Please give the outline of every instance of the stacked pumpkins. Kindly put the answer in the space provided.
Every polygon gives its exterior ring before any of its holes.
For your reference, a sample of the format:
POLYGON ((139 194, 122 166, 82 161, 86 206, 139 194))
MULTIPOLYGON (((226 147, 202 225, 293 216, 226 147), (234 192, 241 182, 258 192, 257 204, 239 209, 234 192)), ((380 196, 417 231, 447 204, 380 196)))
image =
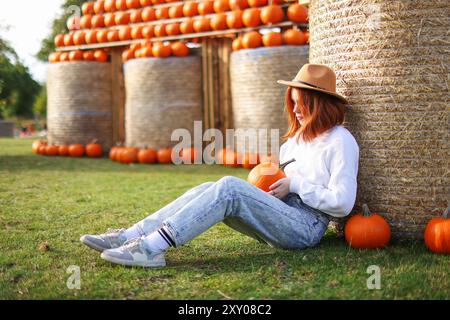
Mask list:
MULTIPOLYGON (((270 27, 287 19, 295 23, 308 23, 308 12, 306 7, 298 4, 292 4, 285 10, 282 0, 272 0, 269 5, 269 0, 211 0, 191 1, 183 3, 165 4, 175 1, 151 0, 98 0, 84 3, 82 7, 83 15, 79 18, 70 18, 67 23, 69 33, 56 35, 55 40, 56 47, 63 47, 107 43, 122 41, 142 40, 186 34, 232 29, 253 28, 265 25, 270 27)), ((246 35, 235 44, 235 48, 252 48, 258 45, 297 45, 306 43, 308 38, 307 33, 294 29, 281 34, 273 33, 263 37, 258 37, 256 32, 246 35)), ((75 51, 72 55, 72 59, 66 55, 53 54, 50 62, 86 60, 90 61, 92 54, 86 54, 75 51)), ((132 59, 137 52, 129 48, 124 55, 127 61, 132 59)), ((163 45, 161 50, 155 49, 162 52, 162 57, 166 57, 172 45, 163 45)), ((159 57, 149 48, 141 52, 146 58, 151 50, 151 56, 159 57)), ((184 56, 185 48, 177 50, 183 52, 180 56, 184 56)), ((197 42, 199 38, 195 38, 192 42, 197 42)), ((137 58, 143 57, 138 54, 137 58)))
POLYGON ((32 145, 32 153, 49 156, 59 156, 82 157, 85 155, 90 158, 99 158, 103 156, 103 150, 101 145, 97 143, 97 140, 94 140, 90 143, 86 145, 81 144, 63 145, 49 145, 46 141, 41 140, 35 141, 32 145))

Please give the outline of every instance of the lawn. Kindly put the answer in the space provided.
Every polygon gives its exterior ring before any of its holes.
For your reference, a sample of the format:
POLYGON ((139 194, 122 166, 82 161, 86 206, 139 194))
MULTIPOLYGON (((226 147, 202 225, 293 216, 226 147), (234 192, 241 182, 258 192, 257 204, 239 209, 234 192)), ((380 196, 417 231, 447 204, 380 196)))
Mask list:
POLYGON ((394 243, 385 250, 362 251, 349 248, 344 240, 329 232, 318 247, 301 251, 274 249, 259 243, 230 229, 223 224, 219 224, 181 248, 168 250, 167 257, 168 268, 160 269, 127 268, 110 264, 100 259, 99 255, 78 242, 81 234, 88 233, 100 233, 111 227, 127 227, 176 198, 189 188, 206 181, 214 181, 228 174, 245 178, 248 171, 217 166, 122 165, 108 160, 75 159, 38 156, 31 153, 31 140, 0 139, 0 299, 230 299, 448 299, 450 295, 450 256, 431 254, 422 243, 394 243), (72 265, 80 266, 82 287, 78 290, 68 290, 66 283, 69 276, 66 269, 72 265), (367 285, 367 268, 372 265, 379 265, 381 273, 381 289, 368 290, 367 285), (49 247, 42 248, 46 241, 49 247))

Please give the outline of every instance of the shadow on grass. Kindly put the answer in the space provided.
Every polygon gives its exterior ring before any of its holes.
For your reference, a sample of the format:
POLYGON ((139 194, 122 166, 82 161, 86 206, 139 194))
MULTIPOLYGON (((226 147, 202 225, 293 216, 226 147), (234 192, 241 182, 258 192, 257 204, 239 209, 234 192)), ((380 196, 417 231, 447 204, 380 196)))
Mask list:
POLYGON ((48 170, 46 171, 85 172, 144 172, 175 173, 182 169, 184 174, 197 174, 201 173, 214 174, 222 174, 229 172, 230 175, 239 174, 245 174, 249 171, 241 168, 230 168, 218 165, 209 165, 205 164, 199 165, 181 165, 153 164, 149 165, 135 164, 126 165, 112 161, 107 158, 94 159, 86 158, 52 157, 37 155, 29 155, 24 156, 20 155, 0 155, 0 171, 5 170, 10 172, 39 171, 48 170))

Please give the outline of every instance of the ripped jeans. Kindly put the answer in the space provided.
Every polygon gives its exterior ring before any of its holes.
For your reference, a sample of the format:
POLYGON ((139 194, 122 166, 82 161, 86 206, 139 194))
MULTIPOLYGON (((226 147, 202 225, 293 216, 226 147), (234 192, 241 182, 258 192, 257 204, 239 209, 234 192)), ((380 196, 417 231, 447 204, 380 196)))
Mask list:
POLYGON ((177 247, 182 245, 204 232, 219 222, 223 222, 230 227, 261 242, 274 247, 290 249, 300 249, 314 246, 319 243, 327 228, 329 221, 326 214, 305 204, 297 194, 290 193, 281 200, 261 190, 242 179, 227 175, 216 182, 207 182, 199 185, 189 190, 175 200, 135 225, 142 235, 146 236, 164 226, 170 231, 177 247))

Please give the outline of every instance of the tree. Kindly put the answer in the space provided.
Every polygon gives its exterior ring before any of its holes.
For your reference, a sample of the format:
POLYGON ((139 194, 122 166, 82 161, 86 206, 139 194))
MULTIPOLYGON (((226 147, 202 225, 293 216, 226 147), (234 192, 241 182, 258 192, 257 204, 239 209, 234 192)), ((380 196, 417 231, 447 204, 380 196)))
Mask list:
POLYGON ((3 118, 17 116, 30 117, 33 115, 32 108, 35 97, 40 89, 40 85, 32 77, 28 69, 20 60, 16 52, 5 39, 0 38, 0 118, 3 118))
POLYGON ((42 40, 41 45, 41 49, 36 55, 39 60, 44 61, 48 61, 48 57, 51 53, 55 51, 54 39, 56 35, 66 33, 68 32, 67 25, 66 25, 68 18, 75 13, 69 10, 69 6, 76 6, 80 7, 80 13, 81 11, 81 5, 89 0, 65 0, 61 6, 59 16, 52 22, 52 29, 50 33, 46 38, 42 40))
POLYGON ((33 108, 34 113, 42 117, 46 117, 47 105, 47 88, 45 83, 41 88, 40 91, 35 100, 33 108))

